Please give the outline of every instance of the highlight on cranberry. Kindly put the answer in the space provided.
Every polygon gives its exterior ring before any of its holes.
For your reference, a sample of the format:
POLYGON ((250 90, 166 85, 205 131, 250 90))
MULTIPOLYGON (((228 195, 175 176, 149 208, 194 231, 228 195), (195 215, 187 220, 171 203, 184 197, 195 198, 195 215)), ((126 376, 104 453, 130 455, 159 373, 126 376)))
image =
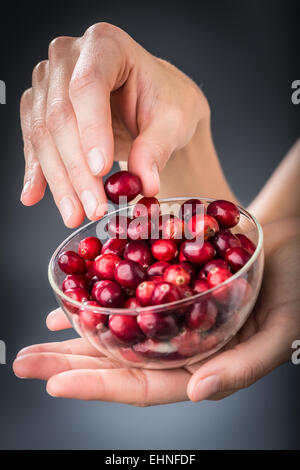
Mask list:
MULTIPOLYGON (((260 287, 263 257, 258 255, 251 261, 257 250, 258 237, 256 223, 250 215, 230 201, 196 198, 172 202, 172 209, 168 212, 161 202, 153 197, 143 197, 127 207, 126 211, 106 216, 107 233, 102 237, 96 236, 91 226, 65 245, 56 258, 55 265, 60 291, 57 296, 63 308, 79 332, 104 354, 132 366, 149 368, 178 367, 200 360, 222 347, 243 324, 255 302, 260 287)), ((112 202, 117 203, 122 195, 130 202, 141 192, 142 186, 138 177, 127 171, 121 171, 108 178, 105 185, 106 194, 112 202)))

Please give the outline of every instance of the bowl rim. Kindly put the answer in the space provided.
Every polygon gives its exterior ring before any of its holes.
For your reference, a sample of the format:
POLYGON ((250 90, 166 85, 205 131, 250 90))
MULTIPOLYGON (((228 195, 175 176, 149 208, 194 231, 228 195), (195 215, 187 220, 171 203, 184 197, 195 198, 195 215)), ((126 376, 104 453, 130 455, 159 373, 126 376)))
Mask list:
MULTIPOLYGON (((242 276, 254 263, 260 254, 263 248, 263 241, 264 237, 261 225, 256 218, 240 205, 236 204, 241 213, 253 222, 258 234, 258 242, 254 253, 243 267, 229 278, 218 285, 203 292, 172 302, 157 305, 143 306, 135 308, 110 308, 99 306, 99 307, 88 305, 85 303, 81 303, 67 296, 60 288, 54 279, 53 275, 54 261, 58 253, 70 240, 93 224, 97 224, 102 220, 124 210, 128 211, 128 209, 134 206, 137 202, 134 202, 110 212, 106 214, 103 218, 96 221, 91 221, 70 234, 55 250, 50 259, 48 267, 48 280, 55 294, 73 306, 89 311, 95 313, 111 315, 111 314, 126 315, 137 315, 144 312, 155 312, 167 308, 171 310, 182 306, 192 301, 195 301, 210 294, 216 290, 228 284, 242 276)), ((159 203, 168 203, 192 199, 198 199, 209 203, 220 199, 196 196, 165 198, 159 199, 159 203)))

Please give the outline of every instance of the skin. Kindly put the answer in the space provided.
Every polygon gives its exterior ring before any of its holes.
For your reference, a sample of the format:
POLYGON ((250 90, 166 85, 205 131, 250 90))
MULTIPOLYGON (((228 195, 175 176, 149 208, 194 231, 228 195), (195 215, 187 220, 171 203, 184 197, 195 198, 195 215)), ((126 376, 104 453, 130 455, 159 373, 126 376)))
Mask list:
MULTIPOLYGON (((128 154, 128 161, 121 162, 122 167, 127 166, 143 180, 143 195, 165 197, 177 196, 179 186, 181 195, 196 196, 200 194, 237 201, 223 175, 212 140, 210 128, 210 111, 205 97, 191 80, 171 65, 150 55, 121 30, 110 25, 100 24, 89 29, 82 38, 59 38, 50 44, 49 60, 37 65, 33 75, 33 87, 22 96, 21 115, 26 160, 25 183, 30 182, 22 196, 22 202, 29 206, 42 199, 47 181, 59 208, 66 197, 72 200, 73 213, 67 219, 63 212, 65 224, 72 228, 83 221, 86 198, 81 195, 88 190, 94 191, 98 202, 97 208, 89 217, 94 221, 104 213, 105 199, 100 176, 106 174, 115 158, 121 160, 128 154), (88 168, 89 152, 92 148, 99 148, 104 156, 105 166, 95 177, 88 168)), ((144 406, 188 400, 220 399, 250 385, 286 361, 290 360, 292 342, 300 337, 300 297, 298 293, 300 250, 300 212, 298 199, 299 141, 279 167, 249 208, 263 224, 265 240, 265 270, 262 288, 256 305, 245 325, 224 349, 203 362, 174 370, 149 370, 125 368, 119 363, 103 356, 82 338, 61 342, 34 345, 20 351, 13 365, 15 375, 25 378, 35 378, 47 381, 47 392, 53 396, 89 400, 105 400, 144 406)), ((50 330, 55 331, 71 327, 60 308, 48 314, 47 325, 50 330)))

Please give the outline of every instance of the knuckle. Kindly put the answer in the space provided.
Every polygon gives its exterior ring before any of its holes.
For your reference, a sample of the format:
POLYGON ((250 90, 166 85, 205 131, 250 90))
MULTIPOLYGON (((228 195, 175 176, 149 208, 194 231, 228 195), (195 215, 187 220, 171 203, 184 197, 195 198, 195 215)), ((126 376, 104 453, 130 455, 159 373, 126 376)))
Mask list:
POLYGON ((69 87, 69 92, 71 97, 75 97, 75 98, 80 95, 85 93, 88 89, 94 86, 95 86, 96 79, 96 75, 95 70, 91 69, 87 69, 87 70, 77 74, 71 79, 69 87))
POLYGON ((110 23, 104 22, 100 22, 91 26, 86 30, 85 35, 86 37, 97 40, 97 39, 114 35, 119 34, 120 29, 110 23))
POLYGON ((68 122, 71 117, 71 107, 66 101, 62 100, 58 100, 52 102, 49 106, 46 117, 46 126, 50 132, 54 132, 58 130, 67 122, 68 122))
POLYGON ((145 407, 149 406, 149 385, 148 378, 146 374, 143 370, 139 369, 135 370, 136 369, 129 369, 129 373, 131 374, 133 379, 136 381, 137 387, 136 386, 137 392, 138 400, 134 402, 134 405, 140 407, 145 407))
POLYGON ((61 36, 52 40, 49 45, 48 50, 48 54, 49 58, 53 60, 61 56, 61 55, 70 44, 72 42, 72 38, 67 36, 61 36))
POLYGON ((35 84, 39 83, 44 79, 47 74, 48 66, 48 60, 44 60, 40 62, 34 67, 32 75, 32 83, 35 84))
POLYGON ((37 120, 32 123, 31 135, 31 139, 32 145, 37 148, 40 144, 41 140, 42 140, 46 137, 48 132, 45 124, 43 120, 37 120))
POLYGON ((66 162, 65 163, 66 167, 69 174, 72 175, 73 179, 75 177, 76 179, 79 178, 79 182, 80 182, 82 173, 82 168, 79 163, 75 160, 74 159, 66 162))
POLYGON ((247 388, 261 377, 264 375, 264 367, 263 363, 259 360, 258 359, 255 363, 247 364, 244 368, 242 377, 240 385, 240 388, 247 388))

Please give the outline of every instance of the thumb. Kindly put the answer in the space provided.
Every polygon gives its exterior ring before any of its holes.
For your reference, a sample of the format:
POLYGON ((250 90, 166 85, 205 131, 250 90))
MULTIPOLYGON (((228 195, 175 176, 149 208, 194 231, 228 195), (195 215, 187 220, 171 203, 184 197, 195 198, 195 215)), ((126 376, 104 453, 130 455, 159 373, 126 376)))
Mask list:
POLYGON ((249 386, 280 365, 286 360, 287 352, 290 350, 291 344, 288 337, 284 338, 284 332, 279 328, 274 327, 259 332, 246 341, 237 345, 233 348, 222 353, 209 360, 194 373, 189 382, 187 388, 188 397, 193 401, 223 397, 235 391, 249 386))

